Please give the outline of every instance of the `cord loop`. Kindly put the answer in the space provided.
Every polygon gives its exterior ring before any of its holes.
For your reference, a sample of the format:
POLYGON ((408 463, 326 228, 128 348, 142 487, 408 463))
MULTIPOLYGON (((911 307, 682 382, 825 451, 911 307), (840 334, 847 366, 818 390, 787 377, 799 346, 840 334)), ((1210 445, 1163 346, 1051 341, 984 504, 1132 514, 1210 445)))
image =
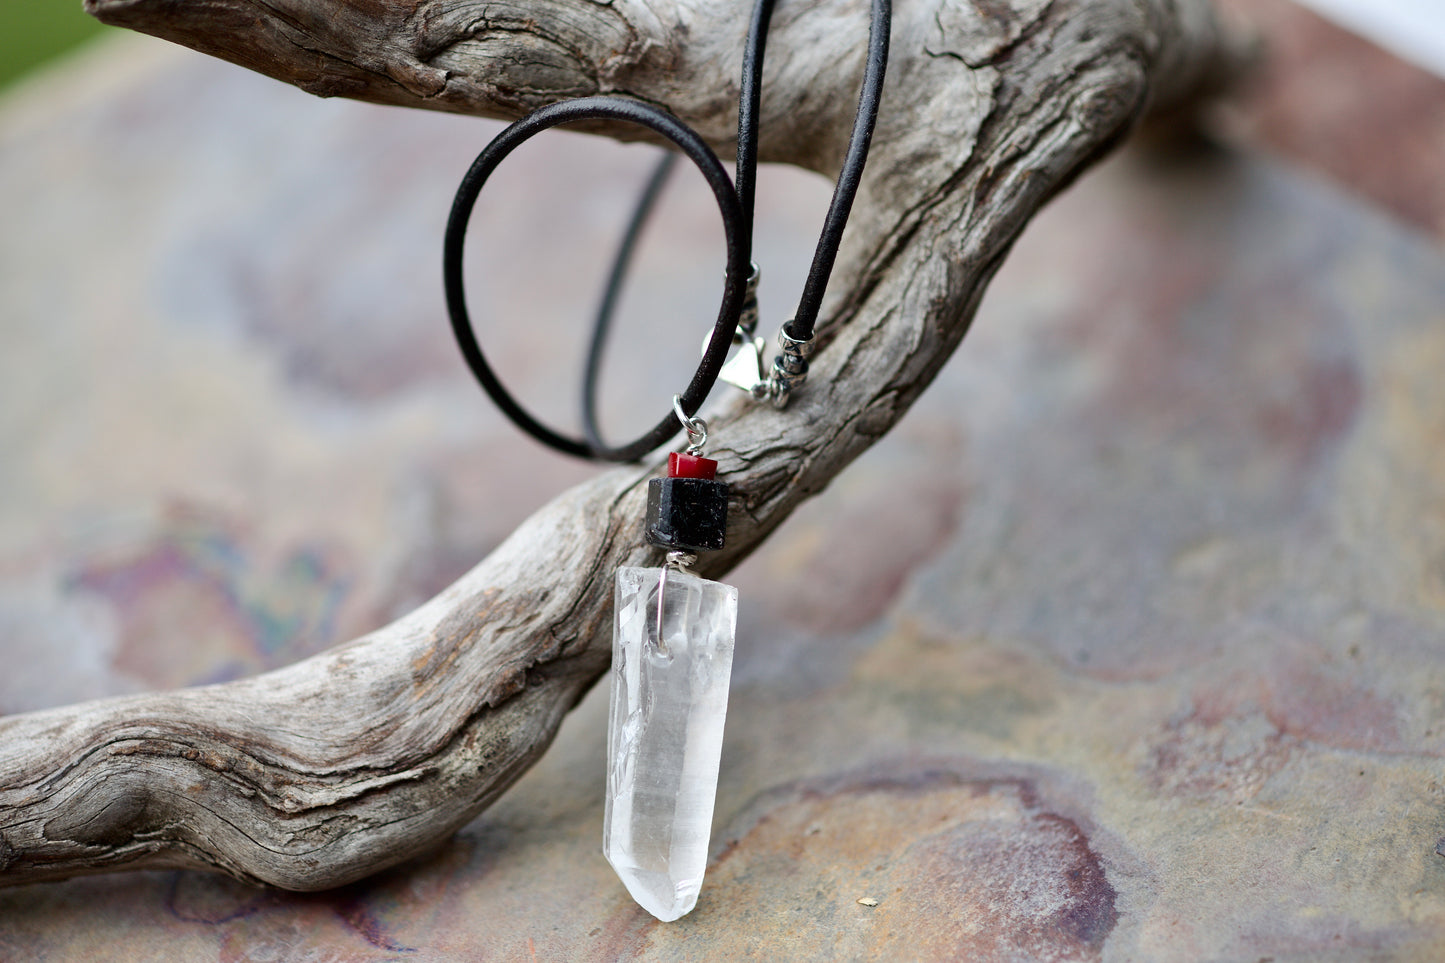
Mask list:
MULTIPOLYGON (((479 383, 507 417, 532 437, 564 453, 595 460, 632 461, 644 456, 676 435, 678 422, 705 441, 706 423, 693 417, 717 380, 742 322, 746 322, 745 335, 750 340, 756 320, 756 265, 751 263, 762 67, 774 0, 756 0, 746 42, 739 108, 735 183, 701 137, 666 111, 638 101, 604 95, 545 105, 508 127, 480 152, 458 188, 444 238, 443 273, 449 317, 462 354, 479 383), (539 132, 563 124, 607 118, 642 125, 667 138, 698 167, 715 195, 726 236, 727 262, 722 303, 702 359, 684 391, 674 397, 674 411, 633 442, 613 447, 600 439, 595 402, 599 368, 613 310, 637 239, 676 160, 670 153, 657 164, 640 199, 612 267, 595 322, 584 374, 582 406, 583 439, 561 435, 534 419, 503 386, 481 351, 466 308, 461 262, 466 230, 478 194, 497 165, 516 147, 539 132)), ((783 332, 783 353, 775 359, 772 376, 753 387, 754 397, 771 397, 780 408, 804 379, 816 319, 864 169, 882 93, 889 45, 892 0, 872 0, 865 73, 849 143, 796 313, 783 332)))
POLYGON ((709 343, 699 367, 680 396, 680 406, 690 415, 700 408, 721 370, 741 313, 750 260, 741 227, 742 215, 732 181, 713 151, 700 136, 670 114, 646 104, 617 97, 589 97, 546 105, 504 129, 476 158, 458 188, 445 233, 443 265, 444 283, 452 328, 471 371, 503 413, 527 433, 553 448, 579 457, 615 461, 635 461, 658 447, 678 432, 678 424, 671 413, 635 441, 617 447, 562 435, 532 418, 503 385, 486 359, 475 336, 466 306, 462 259, 467 224, 480 191, 502 160, 532 136, 558 125, 601 119, 624 121, 644 126, 672 141, 698 168, 713 191, 723 223, 728 256, 723 298, 709 343))

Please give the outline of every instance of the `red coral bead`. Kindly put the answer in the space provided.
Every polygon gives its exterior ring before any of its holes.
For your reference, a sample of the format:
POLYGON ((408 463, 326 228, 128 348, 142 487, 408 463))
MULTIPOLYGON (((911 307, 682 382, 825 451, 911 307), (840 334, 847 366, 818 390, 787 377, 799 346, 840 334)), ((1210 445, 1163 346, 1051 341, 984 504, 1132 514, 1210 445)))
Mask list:
POLYGON ((718 464, 715 460, 682 452, 671 452, 668 459, 668 476, 674 478, 691 478, 709 480, 715 479, 718 464))

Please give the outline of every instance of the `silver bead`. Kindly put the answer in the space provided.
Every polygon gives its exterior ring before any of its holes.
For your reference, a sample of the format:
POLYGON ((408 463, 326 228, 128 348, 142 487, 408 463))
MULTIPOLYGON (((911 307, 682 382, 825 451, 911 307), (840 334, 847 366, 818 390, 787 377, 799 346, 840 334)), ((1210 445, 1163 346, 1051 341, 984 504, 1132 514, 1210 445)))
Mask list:
POLYGON ((778 341, 782 352, 774 358, 769 386, 774 405, 779 408, 786 406, 791 391, 805 382, 809 365, 806 357, 811 353, 812 339, 796 339, 786 334, 786 326, 779 332, 778 341))

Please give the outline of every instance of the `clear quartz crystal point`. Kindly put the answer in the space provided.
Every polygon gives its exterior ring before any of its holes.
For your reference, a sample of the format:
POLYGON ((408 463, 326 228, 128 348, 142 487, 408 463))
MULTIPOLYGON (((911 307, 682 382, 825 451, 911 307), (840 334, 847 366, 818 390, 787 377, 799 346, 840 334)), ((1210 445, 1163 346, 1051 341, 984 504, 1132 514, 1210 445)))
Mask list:
POLYGON ((658 592, 664 569, 625 567, 617 571, 606 804, 603 852, 635 900, 661 921, 672 921, 693 910, 707 862, 736 627, 737 589, 671 568, 667 568, 659 634, 658 592))

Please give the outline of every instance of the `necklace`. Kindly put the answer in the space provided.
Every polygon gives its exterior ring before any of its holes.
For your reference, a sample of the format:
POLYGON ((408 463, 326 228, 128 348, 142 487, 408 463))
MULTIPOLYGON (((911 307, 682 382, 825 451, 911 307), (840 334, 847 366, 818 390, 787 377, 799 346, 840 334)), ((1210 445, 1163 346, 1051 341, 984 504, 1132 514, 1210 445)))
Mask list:
POLYGON ((558 451, 591 460, 637 461, 685 430, 687 446, 669 455, 667 476, 650 479, 644 537, 667 554, 659 567, 622 567, 616 575, 604 854, 636 901, 661 921, 673 921, 694 909, 706 867, 736 629, 737 589, 691 573, 697 553, 724 547, 729 485, 717 479, 718 463, 704 455, 708 427, 696 414, 719 378, 782 408, 804 382, 818 313, 866 161, 886 69, 892 0, 872 0, 865 75, 850 141, 796 313, 778 332, 779 351, 768 371, 764 367, 765 342, 756 336, 758 268, 751 258, 762 66, 773 0, 756 0, 747 36, 740 97, 735 181, 702 138, 674 116, 652 105, 608 95, 544 105, 508 127, 481 151, 459 185, 444 238, 443 275, 449 315, 461 351, 476 379, 505 415, 526 433, 558 451), (480 191, 502 160, 527 139, 555 126, 598 119, 637 123, 666 139, 698 167, 714 195, 723 224, 727 254, 724 295, 698 367, 663 419, 637 439, 614 447, 603 440, 596 419, 596 384, 614 307, 639 236, 677 156, 668 152, 653 171, 614 260, 590 340, 582 391, 582 438, 566 436, 534 419, 505 388, 480 349, 466 308, 461 259, 467 226, 480 191))

